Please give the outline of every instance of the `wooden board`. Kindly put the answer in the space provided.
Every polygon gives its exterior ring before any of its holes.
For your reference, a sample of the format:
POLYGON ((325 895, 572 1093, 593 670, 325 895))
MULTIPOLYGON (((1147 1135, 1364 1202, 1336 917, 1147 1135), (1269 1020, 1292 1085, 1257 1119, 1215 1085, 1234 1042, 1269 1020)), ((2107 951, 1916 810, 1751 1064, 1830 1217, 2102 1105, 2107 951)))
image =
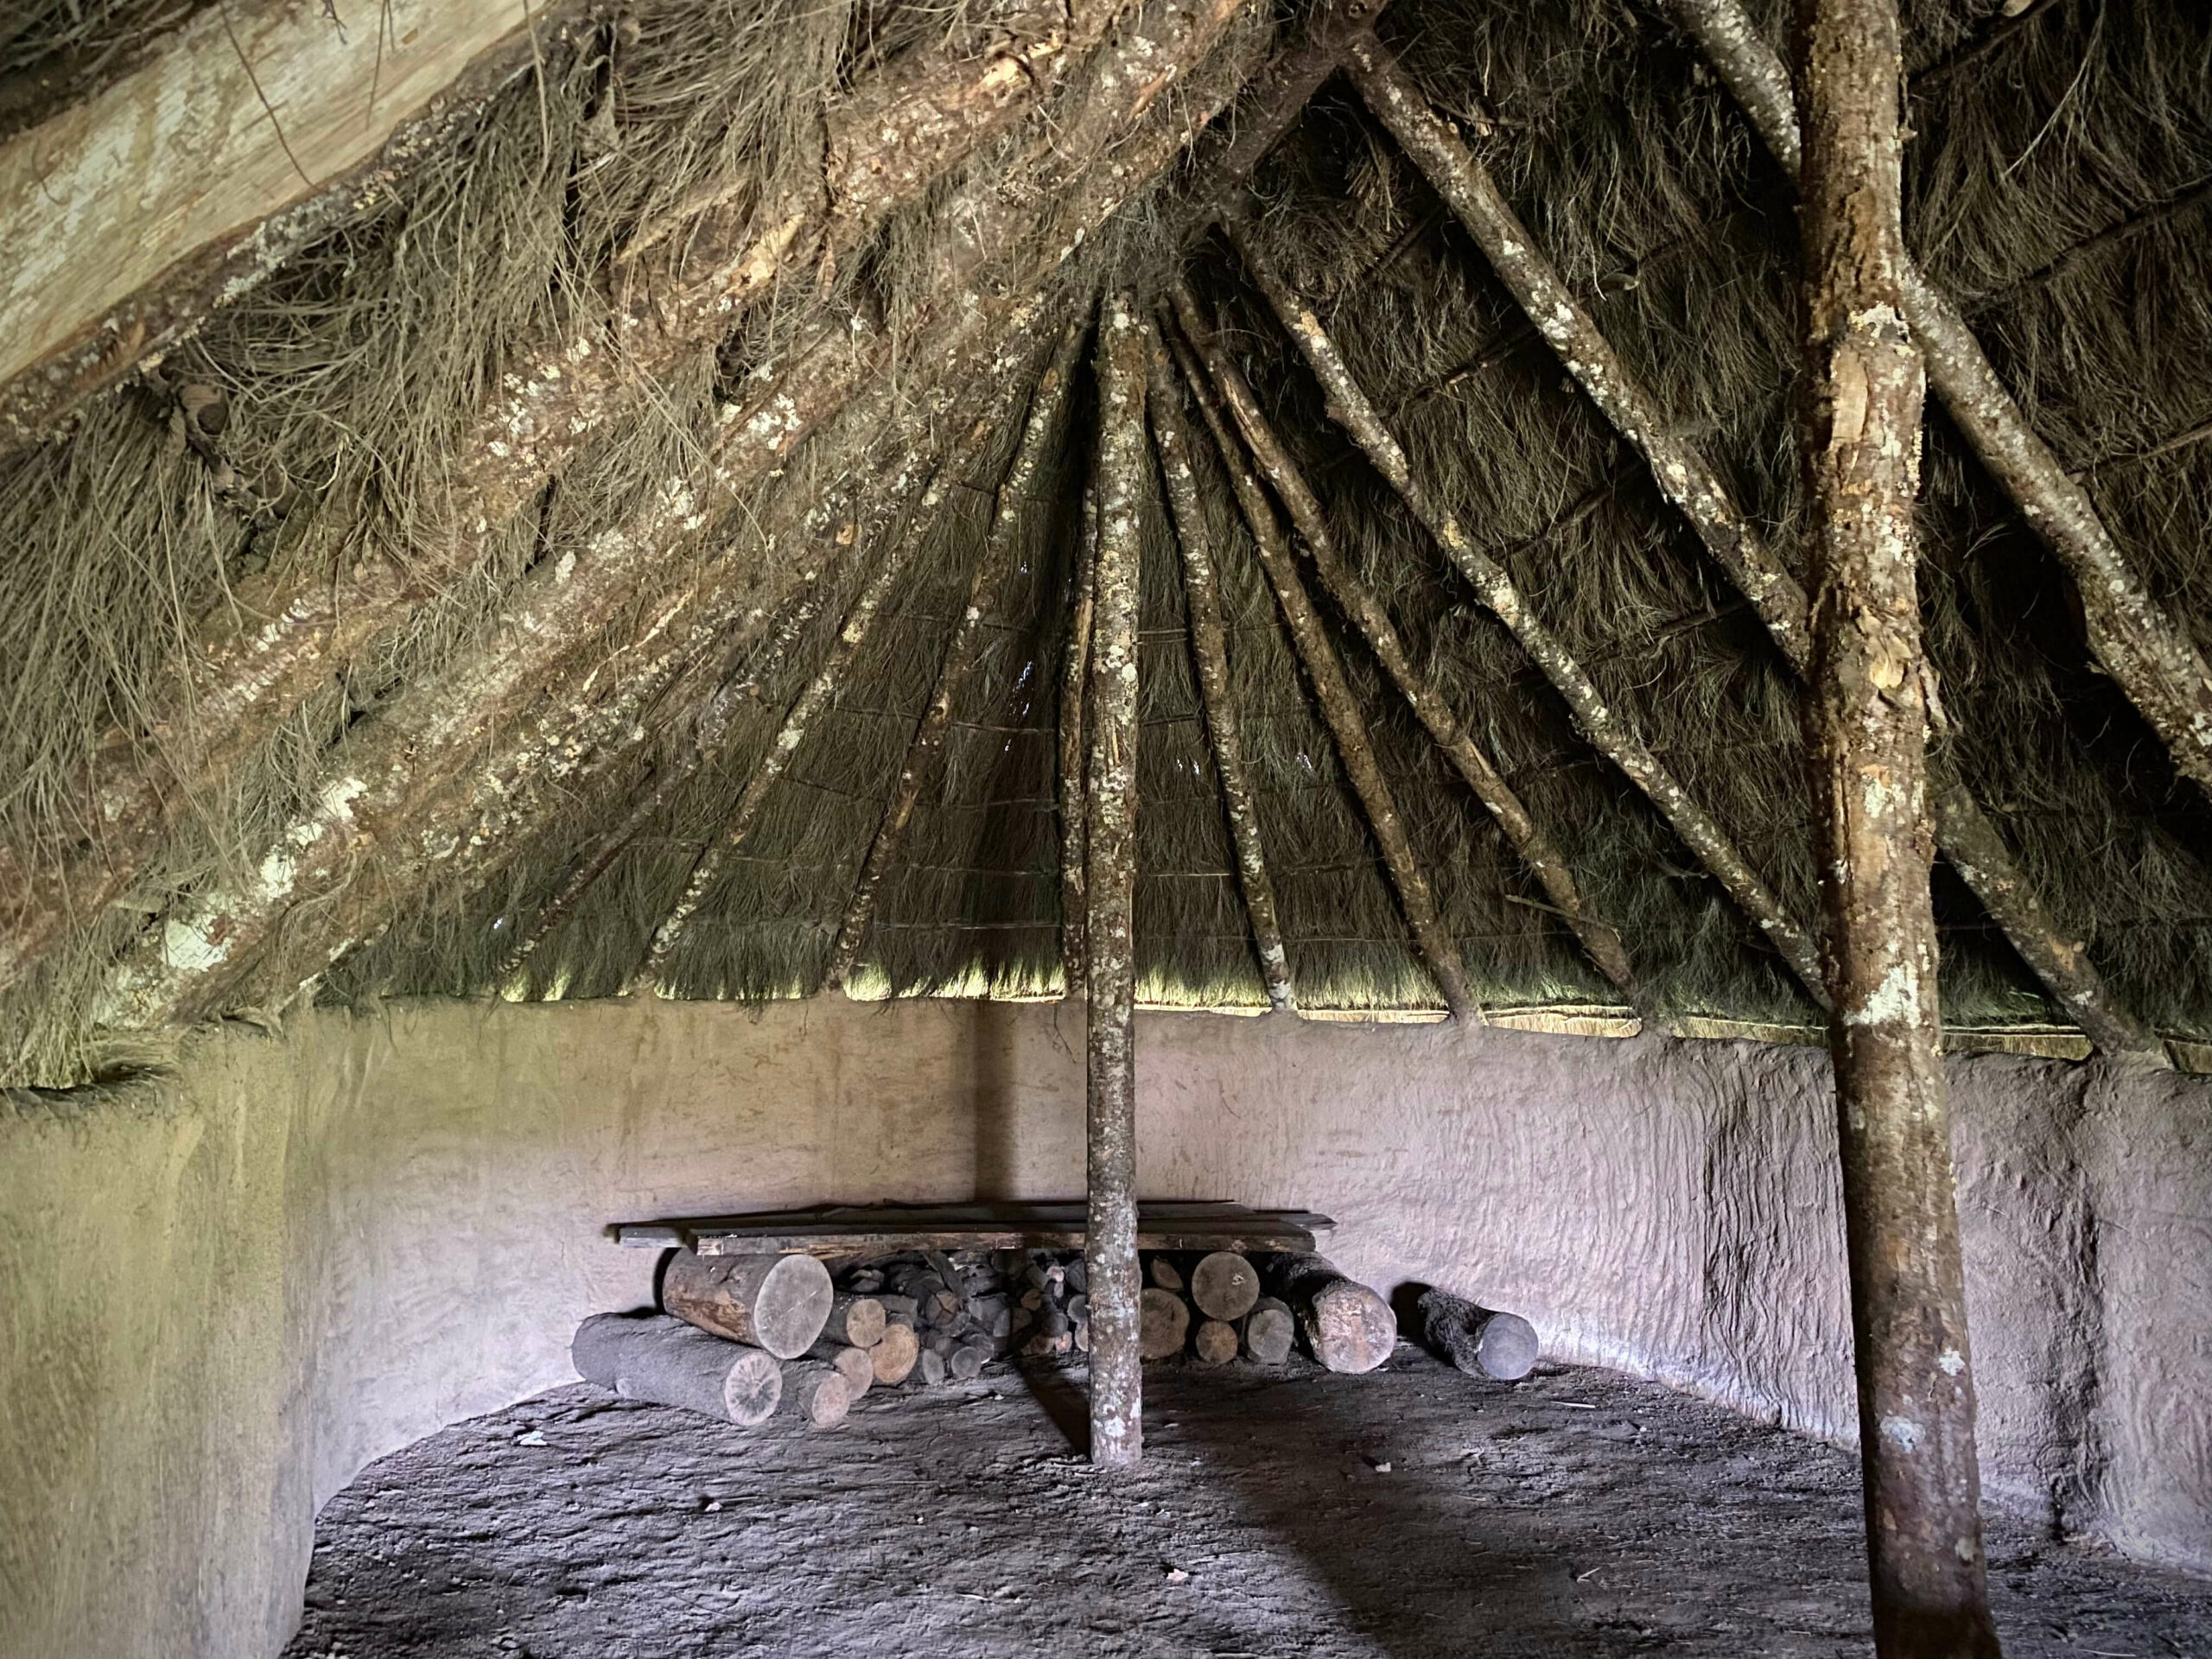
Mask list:
MULTIPOLYGON (((1029 1204, 839 1206, 616 1225, 613 1234, 622 1245, 653 1249, 690 1247, 702 1255, 804 1252, 828 1258, 870 1256, 928 1249, 1080 1249, 1085 1237, 1085 1206, 1080 1200, 1029 1204)), ((1317 1234, 1334 1228, 1331 1217, 1304 1211, 1255 1211, 1243 1205, 1212 1202, 1140 1202, 1137 1248, 1143 1250, 1313 1251, 1317 1234)))

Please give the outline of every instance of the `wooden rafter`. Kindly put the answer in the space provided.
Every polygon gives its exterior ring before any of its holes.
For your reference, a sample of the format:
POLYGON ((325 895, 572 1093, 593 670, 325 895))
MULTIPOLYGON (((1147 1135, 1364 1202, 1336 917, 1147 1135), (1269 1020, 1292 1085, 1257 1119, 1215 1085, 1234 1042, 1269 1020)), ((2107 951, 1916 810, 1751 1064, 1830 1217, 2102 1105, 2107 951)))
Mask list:
POLYGON ((1997 1659, 1980 1528, 1974 1397, 1937 1007, 1937 944, 1928 875, 1933 851, 1922 799, 1928 728, 1913 524, 1920 469, 1924 369, 1904 313, 1897 0, 1806 0, 1800 74, 1807 116, 1802 194, 1808 397, 1799 422, 1812 510, 1808 543, 1815 599, 1807 735, 1815 785, 1841 1160, 1874 1631, 1880 1659, 1997 1659))
MULTIPOLYGON (((1960 309, 1909 258, 1903 276, 1904 311, 1925 356, 1929 378, 1957 428, 1993 477, 2074 578, 2091 651, 2161 739, 2178 772, 2212 794, 2212 672, 2186 631, 2164 612, 2107 526, 2089 494, 2037 434, 1999 378, 1960 309)), ((1738 0, 1662 0, 1669 14, 1698 44, 1789 178, 1799 175, 1802 149, 1789 76, 1738 0)))
POLYGON ((1242 721, 1230 675, 1217 565, 1192 464, 1193 444, 1175 377, 1174 363, 1155 325, 1147 318, 1143 322, 1154 443, 1181 556, 1192 650, 1215 772, 1220 786, 1259 969, 1272 1007, 1279 1012, 1295 1012, 1294 989, 1261 831, 1258 805, 1244 765, 1242 721))
POLYGON ((1096 465, 1099 533, 1095 573, 1095 622, 1087 689, 1086 836, 1086 1264, 1091 1334, 1089 1397, 1091 1462, 1107 1467, 1131 1467, 1141 1459, 1141 1276, 1137 1245, 1134 905, 1137 857, 1140 645, 1141 508, 1146 455, 1146 360, 1133 295, 1116 291, 1102 308, 1096 358, 1101 423, 1096 465))
MULTIPOLYGON (((1588 912, 1564 855, 1485 754, 1429 677, 1416 666, 1381 600, 1355 575, 1337 548, 1321 505, 1283 448, 1268 437, 1255 448, 1332 598, 1354 623, 1417 718, 1486 810, 1592 960, 1618 989, 1633 999, 1637 988, 1618 932, 1588 912)), ((1319 376, 1333 410, 1366 403, 1317 316, 1292 293, 1279 270, 1244 226, 1232 218, 1225 226, 1244 264, 1288 334, 1298 342, 1319 376)), ((1249 444, 1263 424, 1256 402, 1242 385, 1228 399, 1249 444)))
POLYGON ((1085 327, 1073 323, 1064 331, 1060 346, 1033 391, 1020 444, 996 493, 992 520, 974 572, 965 607, 946 648, 934 688, 910 741, 890 802, 869 849, 837 933, 825 983, 842 988, 868 938, 882 882, 898 855, 925 782, 937 764, 951 727, 955 702, 980 653, 988 606, 1009 575, 1018 548, 1017 534, 1071 391, 1085 327))
MULTIPOLYGON (((1719 563, 1738 582, 1784 657, 1801 675, 1806 671, 1809 623, 1806 594, 1727 494, 1718 474, 1687 440, 1675 437, 1656 399, 1630 374, 1465 144, 1428 107, 1415 85, 1384 48, 1370 41, 1357 48, 1360 90, 1470 230, 1544 337, 1622 435, 1644 458, 1719 563)), ((2070 940, 2014 865, 1999 834, 1940 751, 1930 761, 1930 803, 1947 856, 2038 980, 2099 1047, 2110 1053, 2160 1067, 2169 1064, 2163 1045, 2104 984, 2079 942, 2070 940)))
MULTIPOLYGON (((1 848, 0 989, 29 969, 79 918, 96 913, 137 879, 186 801, 256 748, 340 666, 481 563, 493 537, 602 431, 648 404, 659 381, 710 349, 794 268, 818 263, 823 274, 866 242, 889 213, 918 200, 957 162, 1027 114, 1060 79, 1072 53, 1088 53, 1130 6, 1117 0, 1089 11, 1072 35, 1059 11, 1023 10, 1004 50, 975 59, 939 47, 902 59, 883 83, 865 80, 827 117, 826 155, 838 188, 772 206, 753 219, 706 208, 677 237, 670 228, 643 238, 605 284, 617 301, 549 338, 523 346, 470 416, 419 516, 438 528, 407 562, 308 559, 305 572, 247 582, 203 626, 144 733, 118 728, 103 740, 64 821, 89 827, 79 845, 59 849, 1 848)), ((823 399, 842 400, 861 365, 846 347, 844 319, 833 319, 809 349, 786 353, 779 381, 717 434, 717 448, 802 435, 823 399)), ((712 470, 683 486, 699 498, 720 494, 712 470)), ((1214 38, 1203 25, 1184 35, 1214 38)))
POLYGON ((1198 361, 1183 361, 1185 381, 1214 439, 1317 704, 1376 842, 1421 957, 1454 1017, 1487 1022, 1467 983, 1458 946, 1437 907, 1427 875, 1408 837, 1360 709, 1327 632, 1299 575, 1288 542, 1255 471, 1253 459, 1224 420, 1218 404, 1230 386, 1242 386, 1242 376, 1221 347, 1187 283, 1179 279, 1170 292, 1180 331, 1179 353, 1185 342, 1198 361))

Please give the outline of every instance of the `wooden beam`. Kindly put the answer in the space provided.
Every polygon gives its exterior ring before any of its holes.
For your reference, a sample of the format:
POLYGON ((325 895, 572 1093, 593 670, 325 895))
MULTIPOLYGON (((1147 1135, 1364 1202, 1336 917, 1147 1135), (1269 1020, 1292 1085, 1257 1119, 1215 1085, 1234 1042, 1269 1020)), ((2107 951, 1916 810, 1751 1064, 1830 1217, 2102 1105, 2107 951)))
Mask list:
POLYGON ((37 436, 85 396, 178 340, 217 306, 254 285, 290 254, 385 194, 422 157, 447 142, 583 10, 580 5, 532 9, 514 0, 391 0, 382 17, 349 29, 329 10, 276 0, 203 9, 154 45, 124 74, 0 144, 0 243, 11 255, 0 276, 0 451, 37 436))
MULTIPOLYGON (((404 690, 388 709, 362 724, 327 773, 315 805, 265 849, 251 883, 189 897, 140 939, 118 969, 108 1012, 130 1023, 166 1022, 220 1006, 296 905, 317 899, 312 925, 285 930, 279 982, 321 971, 306 964, 376 934, 441 863, 469 857, 522 821, 498 774, 505 767, 534 785, 552 763, 569 764, 570 736, 607 697, 546 700, 569 656, 615 630, 642 657, 665 655, 689 619, 710 639, 731 620, 763 626, 777 606, 753 602, 765 590, 789 592, 792 569, 718 562, 677 567, 672 550, 730 509, 857 391, 887 408, 899 386, 882 372, 885 343, 847 319, 832 321, 787 353, 785 376, 745 408, 729 407, 689 471, 671 478, 633 517, 534 569, 482 651, 404 690), (356 880, 370 855, 422 868, 416 879, 356 880), (499 760, 454 791, 496 733, 499 760), (503 827, 470 833, 464 827, 480 807, 503 827)), ((1175 0, 1155 0, 1055 108, 1058 121, 1037 137, 1025 169, 972 174, 948 193, 932 219, 931 304, 906 340, 902 360, 946 365, 948 375, 992 374, 995 340, 1028 329, 1071 251, 1119 207, 1139 181, 1157 175, 1227 99, 1266 46, 1262 26, 1236 27, 1249 0, 1217 0, 1192 12, 1175 0), (1179 100, 1156 98, 1167 79, 1188 87, 1179 100)))
MULTIPOLYGON (((1182 335, 1199 363, 1185 365, 1185 380, 1213 435, 1319 709, 1374 835, 1420 956, 1454 1018, 1488 1023, 1468 986, 1456 941, 1438 910, 1427 876, 1409 840, 1357 701, 1323 623, 1298 574, 1290 548, 1244 449, 1224 421, 1216 397, 1243 385, 1242 378, 1220 346, 1187 283, 1179 278, 1170 293, 1182 335)), ((1261 454, 1257 462, 1274 474, 1281 470, 1261 454)))
MULTIPOLYGON (((2036 432, 1991 364, 1962 314, 1908 258, 1902 275, 1904 312, 1925 356, 1928 377, 1968 446, 2075 581, 2090 651, 2159 736, 2179 773, 2212 794, 2212 671, 2186 631, 2159 605, 2102 519, 2091 496, 2036 432)), ((1662 0, 1669 14, 1698 43, 1789 177, 1799 174, 1801 146, 1789 77, 1738 0, 1662 0)))
MULTIPOLYGON (((56 847, 1 848, 0 989, 21 976, 81 918, 98 913, 137 880, 181 807, 257 747, 341 665, 478 566, 501 531, 609 426, 650 404, 661 380, 714 346, 796 266, 816 264, 824 278, 894 211, 920 200, 951 165, 1028 112, 1063 75, 1071 51, 1088 51, 1129 6, 1122 0, 1088 11, 1072 35, 1058 8, 1048 16, 1028 0, 995 0, 1012 20, 999 48, 976 58, 939 46, 906 54, 824 112, 825 143, 841 191, 795 198, 749 215, 708 201, 679 223, 643 229, 602 285, 615 298, 550 336, 523 344, 490 383, 416 516, 433 528, 407 561, 304 558, 294 575, 247 580, 201 625, 168 691, 143 728, 115 728, 98 743, 76 798, 58 813, 66 832, 56 847)), ((804 381, 828 372, 836 398, 835 374, 801 349, 785 355, 780 393, 737 412, 770 432, 812 401, 804 381)), ((1119 109, 1144 94, 1135 86, 1103 100, 1119 109)))
POLYGON ((1077 547, 1071 569, 1059 692, 1057 776, 1061 870, 1060 893, 1064 996, 1071 999, 1082 994, 1087 954, 1084 929, 1086 899, 1085 772, 1084 713, 1096 605, 1096 570, 1098 525, 1096 480, 1086 480, 1081 499, 1077 547))
POLYGON ((1801 81, 1807 118, 1802 184, 1808 381, 1799 432, 1811 498, 1814 658, 1807 729, 1816 791, 1847 1239, 1850 1271, 1873 1624, 1880 1659, 1996 1659, 1980 1536, 1973 1385, 1936 995, 1937 956, 1923 798, 1927 720, 1915 551, 1924 369, 1904 314, 1897 0, 1802 0, 1801 81))
POLYGON ((1099 518, 1094 632, 1088 688, 1086 882, 1087 1224, 1084 1253, 1090 1312, 1090 1456, 1095 1465, 1128 1468, 1141 1460, 1141 1277, 1136 1242, 1136 1196, 1134 905, 1136 864, 1140 588, 1147 365, 1132 294, 1116 292, 1102 310, 1096 359, 1101 417, 1096 472, 1099 518))
POLYGON ((1147 363, 1153 439, 1181 555, 1192 644, 1216 776, 1219 782, 1259 969, 1272 1008, 1295 1013, 1294 992, 1261 831, 1257 804, 1245 769, 1238 702, 1231 683, 1218 580, 1212 545, 1192 463, 1192 444, 1172 359, 1156 326, 1147 317, 1141 323, 1147 363))
POLYGON ((974 571, 966 606, 944 653, 932 694, 912 737, 892 798, 871 844, 839 929, 825 983, 842 988, 867 939, 880 886, 897 855, 928 776, 941 753, 951 725, 955 702, 981 651, 987 607, 1010 574, 1018 548, 1017 533, 1067 402, 1087 325, 1077 322, 1064 330, 1060 346, 1033 389, 1020 444, 996 493, 993 518, 974 571))
MULTIPOLYGON (((1414 662, 1380 599, 1357 576, 1338 550, 1319 502, 1285 451, 1270 439, 1265 449, 1255 446, 1333 600, 1360 631, 1414 714, 1489 813, 1602 974, 1633 1001, 1637 988, 1618 932, 1587 912, 1565 856, 1459 720, 1447 701, 1414 662)), ((1371 406, 1316 315, 1299 301, 1270 257, 1242 223, 1232 218, 1224 226, 1249 273, 1320 380, 1331 410, 1371 406)), ((1249 443, 1261 418, 1256 401, 1243 389, 1231 391, 1228 401, 1249 443)))

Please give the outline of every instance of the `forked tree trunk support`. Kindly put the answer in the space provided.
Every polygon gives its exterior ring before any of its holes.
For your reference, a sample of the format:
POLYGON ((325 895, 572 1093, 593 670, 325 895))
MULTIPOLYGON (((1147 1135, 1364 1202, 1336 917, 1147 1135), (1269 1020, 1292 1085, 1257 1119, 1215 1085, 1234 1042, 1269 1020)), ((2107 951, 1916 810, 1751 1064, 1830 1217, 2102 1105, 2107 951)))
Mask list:
POLYGON ((1102 310, 1096 362, 1101 417, 1097 462, 1099 527, 1089 700, 1087 821, 1087 1229, 1084 1250, 1091 1337, 1090 1408, 1091 1461, 1109 1468, 1134 1465, 1141 1457, 1141 1277, 1136 1244, 1134 906, 1136 855, 1141 511, 1146 442, 1146 360, 1133 295, 1116 291, 1102 310))
POLYGON ((1295 1012, 1294 993, 1272 882, 1266 861, 1257 806, 1243 760, 1242 721, 1230 678, 1217 569, 1192 466, 1192 442, 1170 356, 1155 325, 1144 320, 1154 441, 1181 554, 1193 652, 1217 776, 1219 779, 1258 963, 1270 1004, 1277 1012, 1295 1012))
MULTIPOLYGON (((1626 953, 1616 930, 1588 914, 1565 856, 1465 728, 1446 700, 1414 664, 1380 599, 1352 571, 1336 547, 1319 503, 1282 446, 1268 431, 1255 400, 1246 391, 1231 393, 1231 408, 1249 442, 1258 431, 1267 447, 1261 455, 1332 598, 1357 626, 1415 715, 1490 814, 1595 964, 1622 993, 1633 1000, 1637 991, 1626 953)), ((1347 424, 1342 411, 1368 404, 1317 315, 1297 300, 1277 268, 1241 223, 1232 218, 1225 227, 1250 274, 1320 380, 1334 418, 1347 424)))
POLYGON ((1807 137, 1802 177, 1808 385, 1801 435, 1811 498, 1814 655, 1808 724, 1827 927, 1827 950, 1874 1628, 1881 1659, 1971 1659, 1996 1654, 1981 1550, 1973 1388, 1936 996, 1936 941, 1928 878, 1933 852, 1924 807, 1927 721, 1913 531, 1921 442, 1924 368, 1903 311, 1899 35, 1895 0, 1802 0, 1801 83, 1807 137))
POLYGON ((1171 295, 1182 332, 1204 364, 1185 364, 1186 380, 1212 434, 1250 530, 1264 570, 1275 594, 1299 660, 1383 859, 1421 957, 1454 1018, 1488 1023, 1467 985, 1458 946, 1439 911, 1426 873, 1410 842, 1359 707, 1323 623, 1298 574, 1289 545, 1243 446, 1223 420, 1214 387, 1243 383, 1208 326, 1188 283, 1178 280, 1171 295))
MULTIPOLYGON (((1927 375, 1961 434, 2027 521, 2074 576, 2091 651, 2163 741, 2178 772, 2212 793, 2212 673, 2184 630, 2159 605, 2119 546, 2088 494, 2036 432, 1991 365, 1962 314, 1908 258, 1900 276, 1903 309, 1925 356, 1927 375)), ((1789 177, 1800 173, 1802 149, 1795 102, 1783 63, 1759 34, 1738 0, 1662 0, 1669 15, 1697 43, 1789 177)))
POLYGON ((955 702, 981 652, 987 608, 1012 570, 1022 517, 1067 402, 1085 329, 1071 325, 1033 389, 1020 444, 996 494, 991 523, 971 581, 967 603, 943 658, 938 680, 906 752, 891 801, 873 841, 839 929, 826 982, 830 986, 843 988, 866 942, 882 883, 898 855, 925 782, 941 755, 950 729, 955 702))

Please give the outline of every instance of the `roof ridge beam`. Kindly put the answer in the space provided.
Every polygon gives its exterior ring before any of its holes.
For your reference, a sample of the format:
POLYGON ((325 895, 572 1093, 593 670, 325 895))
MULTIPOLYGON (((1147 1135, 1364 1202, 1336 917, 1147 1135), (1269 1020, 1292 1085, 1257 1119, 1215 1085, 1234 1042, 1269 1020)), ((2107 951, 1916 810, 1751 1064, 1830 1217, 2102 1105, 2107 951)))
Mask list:
MULTIPOLYGON (((1904 309, 1925 355, 1929 378, 1970 448, 2075 580, 2091 652, 2156 732, 2179 772, 2212 795, 2212 671, 2189 635, 2158 603, 2118 544, 2083 484, 2071 475, 2034 429, 1995 371, 1962 314, 1908 256, 1903 276, 1904 309)), ((1737 0, 1660 0, 1669 16, 1701 49, 1794 185, 1802 154, 1789 76, 1737 0)))
MULTIPOLYGON (((1343 559, 1319 502, 1294 462, 1261 423, 1258 406, 1239 375, 1228 395, 1230 408, 1290 516, 1327 591, 1363 636, 1412 711, 1490 815, 1597 967, 1624 994, 1635 1000, 1635 979, 1618 931, 1588 912, 1565 855, 1494 765, 1430 679, 1414 663, 1383 603, 1343 559)), ((1238 253, 1285 328, 1316 367, 1332 410, 1363 398, 1314 314, 1298 302, 1279 270, 1242 225, 1232 219, 1224 226, 1238 253)))
POLYGON ((1357 701, 1332 645, 1297 572, 1288 543, 1243 447, 1224 423, 1216 402, 1215 387, 1224 396, 1243 381, 1204 317, 1187 281, 1178 277, 1170 293, 1184 338, 1204 366, 1185 361, 1185 377, 1215 441, 1315 698, 1379 848, 1419 953, 1455 1019, 1489 1022, 1467 985, 1457 943, 1440 913, 1427 875, 1410 842, 1357 701))

